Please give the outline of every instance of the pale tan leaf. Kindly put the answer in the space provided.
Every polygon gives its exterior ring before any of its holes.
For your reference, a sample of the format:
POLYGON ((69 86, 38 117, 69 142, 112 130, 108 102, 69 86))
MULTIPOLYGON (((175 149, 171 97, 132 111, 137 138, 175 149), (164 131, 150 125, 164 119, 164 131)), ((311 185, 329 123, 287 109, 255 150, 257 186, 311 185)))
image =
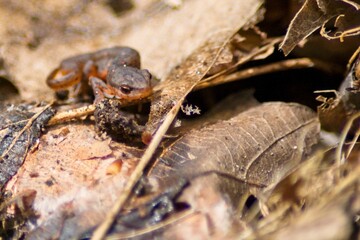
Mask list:
POLYGON ((201 0, 185 1, 176 9, 170 8, 159 1, 145 1, 137 4, 129 14, 117 16, 109 7, 107 1, 97 1, 84 4, 73 0, 68 0, 63 4, 58 4, 46 1, 40 5, 36 2, 29 2, 26 7, 14 2, 10 4, 0 1, 1 7, 0 22, 7 23, 9 19, 14 19, 14 24, 3 24, 0 33, 2 43, 2 54, 5 62, 8 66, 9 73, 11 80, 18 88, 22 97, 28 99, 35 97, 49 98, 52 94, 51 90, 46 87, 45 82, 46 77, 58 64, 63 59, 70 56, 116 45, 124 45, 132 47, 138 50, 142 57, 143 66, 151 71, 156 76, 163 79, 174 67, 178 65, 214 33, 224 30, 237 30, 240 26, 251 25, 262 18, 262 13, 257 11, 261 7, 262 0, 240 1, 207 1, 206 5, 201 0), (30 21, 34 15, 38 21, 30 21))
POLYGON ((98 139, 93 126, 73 124, 66 125, 51 129, 47 134, 41 137, 37 150, 28 154, 24 163, 19 172, 7 186, 15 194, 31 189, 37 192, 32 207, 40 216, 37 221, 39 227, 30 235, 46 237, 40 233, 44 230, 46 234, 53 236, 62 231, 61 222, 68 222, 68 226, 63 234, 70 234, 73 238, 101 221, 117 196, 122 189, 129 175, 137 163, 137 159, 141 154, 141 150, 113 142, 108 139, 98 139), (108 175, 107 171, 115 161, 121 161, 120 167, 116 174, 108 175), (66 220, 69 213, 73 218, 66 220))

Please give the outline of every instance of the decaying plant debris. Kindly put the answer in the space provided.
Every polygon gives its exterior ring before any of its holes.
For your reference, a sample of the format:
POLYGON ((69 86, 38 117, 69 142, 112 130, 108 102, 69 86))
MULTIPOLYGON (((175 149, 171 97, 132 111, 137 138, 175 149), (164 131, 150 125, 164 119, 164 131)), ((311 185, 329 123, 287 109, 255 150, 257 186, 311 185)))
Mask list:
MULTIPOLYGON (((0 145, 1 223, 0 234, 2 238, 51 239, 121 239, 125 238, 146 239, 352 239, 359 238, 359 155, 358 138, 360 73, 359 36, 359 2, 346 0, 336 1, 313 0, 280 2, 255 0, 239 1, 192 0, 176 1, 82 1, 44 2, 41 6, 35 1, 24 3, 0 0, 0 94, 0 145), (106 134, 95 127, 95 107, 91 100, 87 102, 57 101, 52 91, 44 85, 46 77, 63 58, 118 45, 132 47, 140 52, 142 66, 150 71, 157 82, 152 95, 138 106, 121 106, 112 99, 117 114, 149 120, 138 128, 144 131, 131 137, 106 134), (29 101, 49 100, 50 104, 37 104, 29 101)), ((110 118, 113 109, 105 109, 110 118)))
POLYGON ((13 175, 15 175, 22 164, 28 152, 36 143, 40 135, 42 130, 47 122, 54 114, 54 110, 48 105, 42 107, 28 104, 18 105, 13 105, 1 105, 0 108, 1 113, 0 116, 0 127, 1 131, 0 133, 1 145, 0 149, 1 157, 0 184, 2 188, 13 175))

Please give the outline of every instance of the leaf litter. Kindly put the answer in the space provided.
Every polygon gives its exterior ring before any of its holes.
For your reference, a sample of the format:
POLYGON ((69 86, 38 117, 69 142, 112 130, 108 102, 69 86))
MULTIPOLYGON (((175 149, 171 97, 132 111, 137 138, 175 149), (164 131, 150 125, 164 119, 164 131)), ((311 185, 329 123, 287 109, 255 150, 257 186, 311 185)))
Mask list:
POLYGON ((0 119, 0 142, 1 140, 0 155, 1 164, 0 173, 0 183, 1 189, 10 180, 12 176, 16 174, 18 170, 23 163, 28 152, 37 142, 43 128, 49 119, 54 115, 54 111, 50 105, 43 106, 42 108, 35 105, 15 105, 11 104, 6 105, 2 104, 0 107, 1 112, 0 119))
MULTIPOLYGON (((216 25, 183 14, 187 12, 201 16, 195 6, 203 5, 198 0, 190 4, 186 1, 177 6, 180 10, 169 9, 165 3, 145 2, 124 18, 127 24, 136 19, 136 25, 115 24, 109 30, 108 22, 117 23, 120 18, 116 18, 98 3, 79 6, 88 13, 96 6, 109 18, 95 26, 96 31, 86 26, 94 41, 81 34, 73 42, 68 34, 64 39, 48 37, 46 31, 36 44, 30 52, 25 46, 15 50, 14 42, 9 41, 4 45, 5 61, 9 66, 10 77, 24 99, 45 92, 33 83, 45 78, 46 72, 64 56, 115 43, 121 43, 134 46, 141 52, 146 67, 154 70, 154 74, 163 80, 158 86, 153 101, 146 139, 152 139, 148 148, 142 147, 138 148, 115 142, 105 136, 95 134, 91 117, 82 122, 62 123, 64 118, 60 117, 50 123, 48 132, 41 137, 36 149, 28 153, 18 175, 6 186, 19 199, 26 199, 20 194, 30 189, 36 196, 30 204, 37 214, 31 218, 37 227, 27 234, 28 238, 59 238, 90 237, 98 223, 106 223, 105 227, 95 232, 94 239, 101 239, 109 228, 113 238, 126 237, 151 238, 156 236, 166 238, 182 238, 185 230, 198 238, 237 238, 242 239, 258 237, 293 238, 301 236, 305 229, 310 229, 324 237, 335 234, 343 228, 343 235, 335 235, 346 238, 352 235, 350 225, 358 212, 357 201, 352 192, 356 179, 357 167, 352 169, 346 159, 351 159, 355 167, 357 161, 356 128, 354 142, 346 144, 346 132, 342 135, 340 160, 319 154, 302 164, 303 156, 317 140, 318 128, 317 118, 310 110, 305 110, 314 121, 313 130, 306 138, 307 129, 297 129, 273 143, 280 148, 278 156, 271 150, 260 151, 259 157, 255 154, 255 162, 272 162, 266 169, 262 163, 256 170, 248 169, 249 175, 243 176, 236 169, 240 164, 230 164, 218 160, 226 159, 243 161, 244 157, 230 146, 238 143, 241 148, 250 134, 258 142, 270 140, 266 130, 252 134, 256 120, 240 126, 250 133, 237 141, 222 133, 224 129, 231 133, 239 130, 236 124, 225 125, 238 116, 248 117, 259 114, 256 109, 261 109, 262 117, 268 117, 263 112, 269 111, 269 116, 276 116, 268 123, 274 125, 283 110, 294 105, 279 103, 282 107, 277 111, 274 103, 268 103, 239 114, 230 107, 222 114, 210 114, 198 120, 207 123, 219 121, 213 125, 198 128, 199 124, 188 125, 199 129, 179 131, 176 137, 163 140, 162 149, 157 147, 167 130, 174 121, 185 97, 196 87, 203 88, 253 76, 253 71, 264 73, 291 68, 291 62, 282 63, 236 72, 245 63, 268 57, 281 38, 268 39, 262 36, 244 55, 239 55, 239 49, 230 44, 247 35, 243 30, 237 35, 239 28, 250 30, 253 24, 262 18, 262 11, 254 4, 239 24, 235 15, 220 18, 226 22, 231 20, 233 25, 224 28, 223 21, 216 25), (24 67, 29 55, 39 60, 39 75, 33 77, 34 61, 28 68, 24 67), (327 220, 326 210, 332 218, 332 232, 322 223, 327 220), (201 152, 201 146, 214 145, 212 154, 201 152), (271 161, 283 156, 292 167, 271 161), (103 27, 111 32, 98 38, 94 37, 103 27), (29 77, 30 91, 25 91, 25 86, 20 80, 29 77), (143 21, 137 9, 142 9, 150 19, 143 21), (227 144, 230 155, 219 143, 229 143, 235 140, 235 144, 227 144), (191 31, 170 31, 175 25, 191 31), (147 178, 143 178, 146 168, 151 168, 147 178), (248 202, 253 196, 256 201, 249 207, 248 202), (194 140, 203 134, 204 142, 194 140), (293 151, 298 152, 296 156, 285 156, 293 151), (290 220, 295 216, 299 216, 299 222, 290 220), (279 143, 285 139, 288 144, 283 146, 279 143), (308 173, 313 171, 315 175, 310 179, 308 173), (190 19, 189 23, 193 28, 186 25, 186 18, 190 19), (179 18, 166 21, 177 14, 179 18), (143 39, 150 39, 144 45, 143 39), (165 23, 159 28, 158 22, 165 23), (150 159, 156 163, 149 165, 150 159), (241 192, 244 197, 236 197, 241 192), (7 54, 14 51, 14 56, 7 54)), ((332 17, 343 12, 343 8, 329 9, 326 1, 317 1, 318 8, 326 13, 324 19, 310 28, 311 32, 316 28, 323 26, 332 17)), ((349 68, 347 82, 351 85, 344 88, 344 95, 351 88, 356 87, 357 60, 356 55, 349 68)), ((239 11, 233 7, 247 8, 230 2, 209 4, 205 9, 223 9, 226 13, 239 11)), ((295 67, 329 67, 314 59, 295 60, 295 67)), ((66 4, 60 8, 65 17, 63 25, 72 18, 66 4)), ((75 113, 76 116, 87 116, 92 112, 91 105, 75 113)), ((292 38, 293 30, 303 23, 294 20, 288 32, 288 38, 292 38)), ((292 47, 310 33, 296 37, 292 43, 292 47)), ((357 7, 353 2, 343 1, 346 6, 357 7)), ((325 97, 323 106, 333 105, 325 97)), ((298 122, 284 120, 282 126, 298 122)), ((62 32, 56 26, 53 33, 62 32)), ((15 10, 6 7, 5 12, 15 10)), ((293 114, 284 114, 290 119, 293 114)), ((304 116, 302 112, 293 116, 304 116)), ((243 105, 254 106, 250 102, 243 105)), ((178 132, 174 127, 172 133, 178 132)))

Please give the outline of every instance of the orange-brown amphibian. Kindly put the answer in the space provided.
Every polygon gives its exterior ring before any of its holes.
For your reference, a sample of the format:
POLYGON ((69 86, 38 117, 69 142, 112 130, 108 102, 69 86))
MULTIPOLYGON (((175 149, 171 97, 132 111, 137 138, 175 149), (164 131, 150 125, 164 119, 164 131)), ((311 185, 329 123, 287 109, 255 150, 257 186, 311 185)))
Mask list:
POLYGON ((83 95, 87 93, 90 86, 95 97, 95 102, 96 109, 94 115, 96 123, 97 129, 101 132, 105 131, 110 135, 119 139, 124 139, 140 136, 145 127, 139 124, 136 115, 121 111, 123 106, 138 103, 152 94, 152 77, 148 70, 140 69, 140 54, 135 50, 128 47, 114 47, 97 51, 92 53, 84 54, 68 58, 62 61, 59 67, 52 72, 47 79, 47 84, 57 92, 72 89, 75 95, 83 95))
POLYGON ((122 101, 127 102, 137 101, 150 95, 152 91, 151 82, 151 75, 148 70, 140 70, 140 54, 135 50, 128 47, 113 47, 104 49, 91 53, 83 54, 68 58, 62 61, 59 67, 52 71, 47 80, 47 84, 56 91, 60 91, 67 90, 73 87, 74 93, 77 95, 86 94, 90 84, 93 90, 97 102, 104 97, 109 98, 116 98, 122 101))

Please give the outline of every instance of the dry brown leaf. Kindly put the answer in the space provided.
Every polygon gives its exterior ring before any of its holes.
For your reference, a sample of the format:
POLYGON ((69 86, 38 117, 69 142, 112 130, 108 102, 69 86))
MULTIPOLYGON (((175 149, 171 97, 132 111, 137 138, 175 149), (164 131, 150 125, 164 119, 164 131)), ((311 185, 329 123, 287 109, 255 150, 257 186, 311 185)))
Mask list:
POLYGON ((248 110, 229 120, 217 123, 199 130, 192 131, 178 140, 165 150, 155 166, 151 171, 150 176, 157 178, 161 185, 168 186, 177 182, 179 178, 191 179, 212 174, 219 175, 219 180, 209 185, 221 185, 220 189, 230 196, 234 204, 240 199, 240 195, 248 193, 251 187, 260 188, 267 186, 277 181, 301 161, 310 150, 312 145, 316 143, 319 132, 319 123, 315 115, 310 109, 297 104, 275 103, 266 103, 248 110), (230 183, 235 179, 242 184, 230 183), (236 191, 231 188, 236 188, 236 191))
POLYGON ((284 40, 280 46, 280 49, 283 50, 284 54, 288 55, 297 44, 302 40, 308 37, 312 33, 318 29, 324 24, 331 19, 342 14, 348 15, 352 15, 357 16, 352 13, 353 9, 353 5, 349 4, 350 1, 339 1, 317 0, 306 0, 302 7, 290 23, 289 28, 286 35, 284 40))

